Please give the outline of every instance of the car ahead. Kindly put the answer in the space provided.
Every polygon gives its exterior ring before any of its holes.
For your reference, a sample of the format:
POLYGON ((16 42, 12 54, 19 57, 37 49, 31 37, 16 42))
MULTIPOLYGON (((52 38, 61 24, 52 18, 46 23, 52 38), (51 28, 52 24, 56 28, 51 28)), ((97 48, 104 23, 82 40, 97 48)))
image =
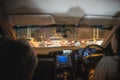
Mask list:
POLYGON ((86 43, 86 45, 94 44, 101 45, 103 41, 103 39, 99 38, 90 38, 92 39, 88 39, 86 43))
POLYGON ((45 40, 45 45, 48 47, 56 47, 67 46, 67 40, 63 39, 65 38, 59 37, 50 37, 46 42, 45 40))
POLYGON ((37 42, 37 40, 35 38, 29 37, 25 39, 27 40, 26 41, 33 47, 39 47, 39 42, 37 42))

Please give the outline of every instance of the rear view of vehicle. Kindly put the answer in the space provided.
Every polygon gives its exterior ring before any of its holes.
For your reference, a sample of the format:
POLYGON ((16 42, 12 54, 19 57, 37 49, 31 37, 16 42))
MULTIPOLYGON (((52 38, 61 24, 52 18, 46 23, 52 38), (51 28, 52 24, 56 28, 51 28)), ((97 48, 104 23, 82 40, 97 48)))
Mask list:
POLYGON ((103 41, 104 40, 99 38, 95 39, 93 38, 88 40, 87 39, 86 45, 95 44, 101 45, 103 41))
POLYGON ((56 47, 67 46, 67 40, 63 39, 65 38, 59 37, 51 37, 45 42, 48 48, 49 47, 56 47))
POLYGON ((33 47, 39 47, 39 43, 33 38, 26 38, 26 41, 33 47))

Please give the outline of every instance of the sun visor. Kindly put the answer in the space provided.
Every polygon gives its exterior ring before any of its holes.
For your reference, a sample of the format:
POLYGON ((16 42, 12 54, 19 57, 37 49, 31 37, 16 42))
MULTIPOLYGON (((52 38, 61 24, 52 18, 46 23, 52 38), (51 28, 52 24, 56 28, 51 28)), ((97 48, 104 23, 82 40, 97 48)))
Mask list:
POLYGON ((55 19, 56 23, 59 24, 70 25, 74 24, 78 24, 78 23, 80 19, 79 17, 68 17, 66 16, 62 17, 56 16, 55 19))
POLYGON ((42 14, 38 15, 31 15, 28 14, 24 15, 10 15, 8 16, 10 21, 13 25, 20 25, 24 26, 29 25, 34 25, 45 26, 54 24, 61 25, 59 24, 66 25, 73 25, 78 24, 83 25, 81 24, 85 25, 83 24, 90 25, 103 25, 107 27, 111 26, 112 25, 117 21, 120 21, 120 17, 105 16, 99 15, 101 16, 97 15, 86 15, 82 17, 78 17, 62 16, 46 15, 45 14, 41 15, 42 14))
POLYGON ((52 15, 30 15, 26 14, 28 15, 9 15, 8 17, 10 21, 13 25, 20 25, 24 26, 29 25, 48 25, 55 24, 56 23, 52 15))
POLYGON ((120 21, 120 17, 104 16, 100 16, 92 15, 94 16, 86 15, 88 16, 84 16, 84 18, 78 23, 81 24, 94 25, 101 25, 108 26, 108 27, 112 25, 117 21, 120 21))

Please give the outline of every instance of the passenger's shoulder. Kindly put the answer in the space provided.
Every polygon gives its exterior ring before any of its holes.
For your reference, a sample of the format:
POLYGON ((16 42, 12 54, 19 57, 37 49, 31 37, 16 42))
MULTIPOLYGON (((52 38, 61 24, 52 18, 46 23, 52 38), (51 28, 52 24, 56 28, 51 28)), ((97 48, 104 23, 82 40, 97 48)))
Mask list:
POLYGON ((105 62, 103 63, 108 62, 116 62, 114 61, 119 59, 119 57, 117 56, 105 56, 107 57, 103 57, 100 62, 105 62))
POLYGON ((103 56, 101 60, 111 59, 113 57, 111 56, 105 56, 104 58, 103 56))

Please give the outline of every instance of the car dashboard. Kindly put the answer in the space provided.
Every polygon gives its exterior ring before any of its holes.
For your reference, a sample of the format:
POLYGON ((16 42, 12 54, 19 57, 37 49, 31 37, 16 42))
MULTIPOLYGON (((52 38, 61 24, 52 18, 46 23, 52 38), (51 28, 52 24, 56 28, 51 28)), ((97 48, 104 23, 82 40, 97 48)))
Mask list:
MULTIPOLYGON (((51 51, 47 54, 38 54, 38 65, 33 76, 33 80, 39 80, 37 79, 48 80, 54 80, 52 79, 57 80, 77 80, 78 78, 80 79, 84 79, 82 80, 88 79, 88 73, 83 71, 82 68, 82 61, 84 57, 85 59, 85 57, 90 55, 90 53, 94 54, 96 51, 96 49, 94 48, 90 48, 85 51, 83 56, 81 56, 82 54, 82 50, 83 52, 84 48, 81 48, 77 49, 66 49, 55 51, 51 51)), ((89 64, 86 63, 88 69, 90 67, 89 64)), ((89 60, 88 61, 89 63, 89 60)))

